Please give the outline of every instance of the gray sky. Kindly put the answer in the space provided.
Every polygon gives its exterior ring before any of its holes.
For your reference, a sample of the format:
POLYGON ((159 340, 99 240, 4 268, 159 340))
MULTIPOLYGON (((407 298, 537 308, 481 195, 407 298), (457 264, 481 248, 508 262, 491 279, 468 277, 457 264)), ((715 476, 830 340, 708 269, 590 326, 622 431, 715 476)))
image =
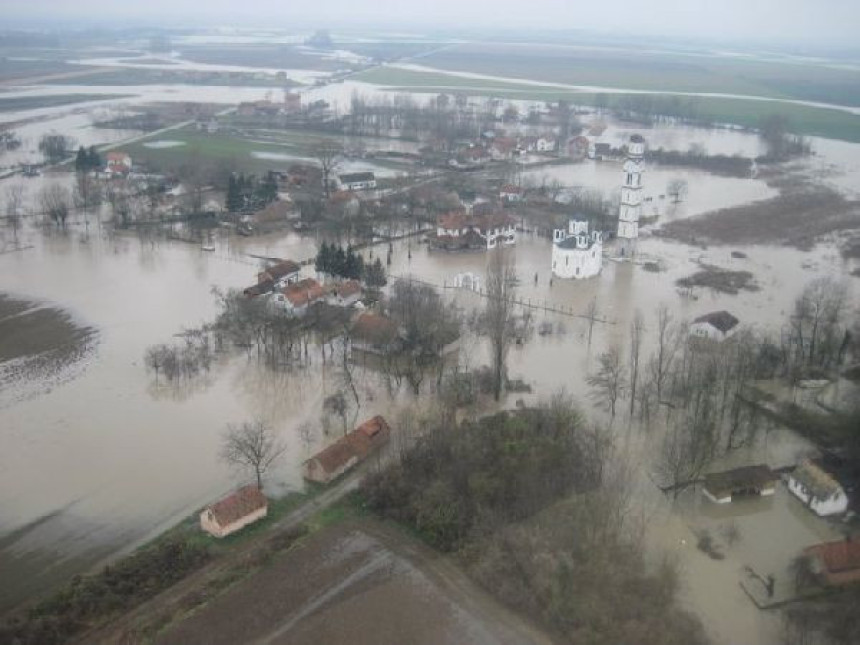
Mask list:
POLYGON ((113 20, 144 20, 149 24, 186 22, 191 26, 206 26, 214 24, 253 25, 288 28, 298 23, 342 28, 350 24, 362 27, 485 27, 576 29, 709 38, 724 40, 777 40, 807 44, 851 45, 857 42, 857 29, 860 25, 860 0, 430 0, 317 0, 311 3, 295 0, 132 0, 2 0, 4 17, 11 20, 71 19, 78 23, 102 23, 113 20))

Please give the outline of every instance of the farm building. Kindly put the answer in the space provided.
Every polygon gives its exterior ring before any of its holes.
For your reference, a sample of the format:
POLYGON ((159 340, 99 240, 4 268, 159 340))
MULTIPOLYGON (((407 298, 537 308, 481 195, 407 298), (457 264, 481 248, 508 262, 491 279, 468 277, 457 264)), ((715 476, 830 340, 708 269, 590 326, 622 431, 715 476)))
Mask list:
POLYGON ((696 318, 690 326, 690 335, 697 338, 704 338, 720 342, 730 337, 737 330, 739 321, 735 316, 728 312, 723 310, 706 314, 696 318))
POLYGON ((205 508, 200 515, 200 525, 203 530, 215 537, 223 538, 267 516, 268 503, 266 498, 258 487, 254 485, 247 485, 225 498, 205 508))
POLYGON ((711 501, 719 504, 728 503, 738 498, 749 497, 769 496, 774 494, 779 475, 765 465, 759 465, 747 466, 721 472, 706 474, 703 489, 704 495, 711 501))
POLYGON ((860 541, 855 541, 850 538, 843 540, 819 544, 804 549, 804 555, 810 559, 812 570, 825 586, 838 586, 860 582, 860 541))
POLYGON ((805 461, 796 468, 790 475, 788 481, 788 488, 799 499, 819 516, 824 516, 844 513, 848 507, 848 497, 841 485, 828 473, 811 461, 805 461))
POLYGON ((268 280, 272 281, 276 290, 299 280, 300 265, 290 260, 283 260, 269 267, 258 273, 258 283, 263 283, 268 280))
POLYGON ((390 435, 390 427, 382 416, 378 415, 365 422, 330 446, 319 452, 305 462, 303 477, 309 481, 325 484, 330 482, 354 467, 389 441, 390 435))

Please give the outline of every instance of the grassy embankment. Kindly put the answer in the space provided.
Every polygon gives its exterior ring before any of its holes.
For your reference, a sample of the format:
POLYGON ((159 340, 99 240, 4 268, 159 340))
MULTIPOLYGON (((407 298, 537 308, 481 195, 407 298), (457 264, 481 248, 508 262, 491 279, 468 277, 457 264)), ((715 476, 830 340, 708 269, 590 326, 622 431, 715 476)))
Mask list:
MULTIPOLYGON (((514 99, 550 101, 567 100, 579 105, 594 106, 604 104, 609 108, 622 105, 624 101, 643 94, 583 92, 545 85, 520 83, 488 79, 472 79, 436 72, 422 72, 392 68, 376 68, 356 75, 355 80, 391 87, 394 91, 435 93, 461 91, 471 94, 514 99)), ((860 116, 836 109, 808 106, 779 102, 776 97, 765 97, 760 100, 716 97, 681 97, 683 101, 693 101, 697 120, 705 122, 729 123, 745 127, 757 127, 764 116, 778 114, 787 117, 789 128, 795 133, 808 136, 818 136, 860 143, 860 116)), ((644 94, 657 100, 669 100, 668 94, 644 94)), ((665 85, 659 91, 681 91, 665 85)))
MULTIPOLYGON (((235 165, 237 170, 257 174, 274 169, 285 169, 298 160, 314 159, 320 141, 327 140, 342 144, 343 138, 332 134, 302 130, 262 130, 237 133, 224 131, 210 134, 191 128, 182 128, 162 134, 156 134, 129 144, 119 146, 115 149, 128 152, 135 161, 146 162, 156 169, 176 169, 187 163, 209 163, 228 162, 235 165), (184 145, 165 148, 150 148, 145 143, 163 140, 180 142, 184 145), (257 158, 254 153, 285 155, 283 159, 257 158)), ((404 171, 404 166, 391 161, 374 160, 372 164, 404 171)))
POLYGON ((125 98, 133 95, 123 94, 60 94, 56 95, 15 97, 6 98, 0 97, 0 112, 9 112, 62 106, 95 101, 104 101, 125 98))
MULTIPOLYGON (((347 503, 325 509, 298 526, 281 529, 277 527, 279 521, 324 489, 316 488, 307 493, 296 493, 270 500, 266 518, 227 538, 216 539, 200 531, 196 513, 132 553, 90 575, 77 576, 30 608, 26 613, 10 618, 0 629, 0 642, 48 645, 66 642, 74 636, 99 628, 187 578, 207 564, 212 570, 192 591, 194 604, 190 607, 186 598, 180 613, 184 614, 202 605, 263 566, 274 556, 291 548, 307 534, 347 517, 351 512, 347 503)), ((177 614, 166 617, 162 614, 149 628, 149 637, 181 615, 177 614)))

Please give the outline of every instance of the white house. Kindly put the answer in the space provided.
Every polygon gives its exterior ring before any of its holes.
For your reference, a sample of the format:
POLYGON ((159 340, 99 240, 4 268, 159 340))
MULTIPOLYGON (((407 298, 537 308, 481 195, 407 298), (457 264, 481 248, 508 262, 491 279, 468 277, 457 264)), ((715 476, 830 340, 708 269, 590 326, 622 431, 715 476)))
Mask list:
POLYGON ((268 506, 267 499, 256 485, 249 485, 240 489, 229 496, 203 509, 200 515, 200 524, 202 529, 214 537, 223 538, 262 518, 266 517, 268 506))
POLYGON ((538 152, 551 152, 556 150, 557 143, 555 138, 546 136, 538 137, 535 143, 535 150, 538 152))
POLYGON ((703 338, 721 342, 731 336, 737 331, 739 322, 737 318, 723 309, 722 311, 712 312, 696 318, 690 326, 690 336, 698 338, 703 338))
POLYGON ((509 246, 515 244, 516 240, 515 220, 504 213, 496 212, 485 213, 478 215, 468 214, 462 211, 453 211, 442 215, 437 218, 437 228, 434 242, 435 246, 451 250, 464 249, 493 249, 500 245, 509 246))
POLYGON ((567 230, 563 229, 556 229, 553 236, 552 265, 552 273, 559 278, 585 279, 598 275, 602 268, 602 233, 595 231, 589 232, 589 223, 585 221, 571 219, 567 230))
POLYGON ((848 507, 848 497, 841 485, 828 473, 810 461, 806 461, 801 464, 788 476, 788 488, 799 499, 819 516, 825 516, 844 513, 848 507))
POLYGON ((338 176, 339 183, 344 190, 354 191, 363 190, 371 190, 376 188, 377 184, 375 176, 373 172, 358 172, 354 173, 342 174, 338 176))

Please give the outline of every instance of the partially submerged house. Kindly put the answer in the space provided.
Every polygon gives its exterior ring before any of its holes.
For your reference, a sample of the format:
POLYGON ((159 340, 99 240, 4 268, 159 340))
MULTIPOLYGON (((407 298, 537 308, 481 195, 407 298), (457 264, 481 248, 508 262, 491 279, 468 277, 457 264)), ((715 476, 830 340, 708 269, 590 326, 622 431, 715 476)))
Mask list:
POLYGON ((826 586, 838 586, 856 583, 860 582, 860 542, 847 538, 843 540, 814 545, 805 549, 803 553, 809 559, 813 573, 817 576, 822 584, 826 586))
POLYGON ((337 284, 331 288, 329 295, 327 299, 328 303, 334 306, 345 307, 350 307, 359 301, 362 295, 362 288, 360 283, 356 280, 347 280, 337 284))
POLYGON ((804 461, 788 476, 788 489, 808 507, 819 516, 825 516, 843 513, 848 509, 848 498, 844 489, 833 476, 811 461, 804 461))
POLYGON ((431 242, 434 247, 449 250, 464 250, 493 249, 500 245, 509 246, 515 244, 516 240, 515 220, 504 213, 498 212, 489 212, 478 214, 470 214, 463 211, 452 211, 437 217, 437 227, 435 235, 431 238, 431 242))
POLYGON ((378 415, 365 422, 330 446, 324 449, 305 462, 303 475, 306 480, 323 484, 327 484, 348 471, 377 451, 390 440, 390 428, 384 417, 378 415))
POLYGON ((703 494, 711 501, 719 504, 728 503, 738 498, 749 497, 769 496, 774 494, 779 475, 764 464, 747 466, 720 472, 706 474, 704 478, 703 494))
POLYGON ((522 201, 524 191, 523 187, 507 184, 501 187, 499 195, 500 200, 504 203, 514 203, 522 201))
POLYGON ((699 338, 704 338, 720 342, 732 336, 738 329, 739 320, 729 312, 722 310, 723 311, 711 312, 696 318, 690 326, 690 335, 699 338))
POLYGON ((131 172, 132 168, 132 160, 129 154, 123 152, 111 151, 106 154, 106 161, 105 172, 110 176, 124 176, 131 172))
POLYGON ((215 537, 222 538, 236 532, 248 525, 266 517, 268 508, 267 498, 256 485, 248 485, 241 488, 227 497, 203 509, 200 515, 200 525, 203 530, 215 537))
POLYGON ((339 185, 345 190, 352 191, 376 189, 377 185, 377 181, 373 172, 358 172, 352 173, 342 174, 338 176, 339 185))
POLYGON ((350 332, 352 353, 360 352, 368 354, 382 355, 396 347, 399 340, 398 328, 396 323, 388 317, 370 312, 364 312, 355 321, 350 332))
POLYGON ((272 281, 275 289, 280 289, 287 285, 299 281, 300 266, 296 263, 290 260, 283 260, 270 266, 258 273, 258 284, 263 283, 268 280, 272 281))
POLYGON ((273 294, 270 302, 275 306, 281 309, 288 315, 294 317, 301 317, 305 315, 308 308, 316 302, 323 301, 326 293, 324 287, 312 278, 306 278, 294 283, 289 284, 280 291, 273 294))

